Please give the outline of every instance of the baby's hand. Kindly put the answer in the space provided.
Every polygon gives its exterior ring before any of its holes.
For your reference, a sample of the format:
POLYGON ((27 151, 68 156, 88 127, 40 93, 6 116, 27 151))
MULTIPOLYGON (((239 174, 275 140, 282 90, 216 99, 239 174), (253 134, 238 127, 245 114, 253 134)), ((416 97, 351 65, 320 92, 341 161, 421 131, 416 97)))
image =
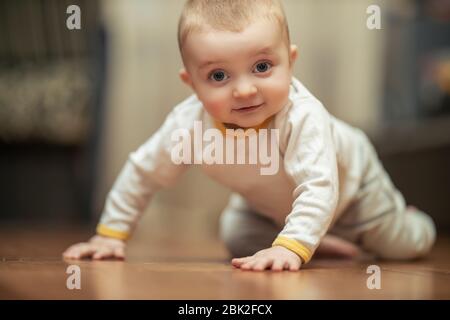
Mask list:
POLYGON ((114 258, 123 260, 125 257, 125 249, 126 245, 124 241, 117 239, 96 235, 91 238, 89 241, 90 242, 78 243, 71 246, 63 253, 63 257, 67 259, 74 259, 91 258, 95 260, 99 260, 103 259, 114 258))
POLYGON ((232 259, 232 263, 234 267, 240 268, 244 270, 252 270, 261 271, 266 269, 270 269, 274 271, 280 271, 284 270, 297 271, 300 269, 302 263, 300 257, 296 254, 288 249, 281 246, 273 246, 273 247, 266 249, 261 250, 252 256, 245 257, 232 259))

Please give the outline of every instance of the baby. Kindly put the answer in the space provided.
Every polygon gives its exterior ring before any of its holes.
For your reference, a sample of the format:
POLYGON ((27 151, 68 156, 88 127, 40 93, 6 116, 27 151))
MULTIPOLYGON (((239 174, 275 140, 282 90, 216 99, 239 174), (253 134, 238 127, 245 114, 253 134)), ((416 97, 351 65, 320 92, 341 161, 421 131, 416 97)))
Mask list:
MULTIPOLYGON (((431 248, 435 239, 435 227, 430 217, 413 207, 406 207, 404 199, 384 170, 371 143, 361 130, 354 128, 331 116, 317 99, 292 75, 293 65, 297 57, 297 48, 290 41, 287 23, 281 4, 278 0, 188 0, 179 21, 178 40, 184 67, 180 72, 180 78, 196 93, 175 107, 159 130, 135 152, 131 154, 108 196, 96 235, 87 242, 73 245, 64 252, 64 258, 75 259, 90 257, 94 259, 124 258, 125 243, 150 199, 158 189, 172 184, 192 164, 198 164, 207 175, 234 191, 221 217, 220 235, 233 257, 232 266, 246 270, 298 270, 322 247, 352 256, 356 247, 386 259, 411 259, 425 255, 431 248), (277 139, 276 150, 271 150, 280 162, 275 173, 262 174, 263 163, 260 158, 254 163, 224 163, 219 161, 197 162, 200 151, 194 140, 189 146, 193 151, 182 156, 193 161, 174 162, 174 150, 180 145, 173 133, 182 128, 185 135, 192 134, 197 122, 205 129, 216 129, 220 136, 210 135, 210 143, 217 140, 249 142, 252 136, 275 132, 277 139)), ((250 156, 253 150, 248 142, 243 152, 250 156)), ((215 152, 222 151, 220 143, 215 152)))

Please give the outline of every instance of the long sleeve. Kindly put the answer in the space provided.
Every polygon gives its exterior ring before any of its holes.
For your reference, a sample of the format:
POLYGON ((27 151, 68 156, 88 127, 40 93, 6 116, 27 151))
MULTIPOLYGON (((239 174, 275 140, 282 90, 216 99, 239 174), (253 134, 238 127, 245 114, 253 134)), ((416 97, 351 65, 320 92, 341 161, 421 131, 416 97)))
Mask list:
POLYGON ((97 227, 97 234, 126 240, 131 234, 133 229, 155 192, 161 188, 172 185, 188 166, 187 164, 175 164, 171 158, 171 151, 176 143, 171 140, 172 133, 177 129, 189 126, 190 118, 197 115, 195 106, 190 105, 191 98, 175 108, 167 117, 163 124, 152 137, 135 152, 131 153, 108 195, 100 221, 97 227))
POLYGON ((297 253, 305 263, 309 261, 331 223, 337 205, 339 188, 337 161, 332 135, 331 122, 329 114, 318 100, 307 99, 303 102, 298 102, 298 108, 291 113, 290 126, 290 133, 284 157, 285 172, 294 180, 296 186, 293 193, 293 202, 292 209, 285 221, 285 226, 272 245, 281 245, 297 253))

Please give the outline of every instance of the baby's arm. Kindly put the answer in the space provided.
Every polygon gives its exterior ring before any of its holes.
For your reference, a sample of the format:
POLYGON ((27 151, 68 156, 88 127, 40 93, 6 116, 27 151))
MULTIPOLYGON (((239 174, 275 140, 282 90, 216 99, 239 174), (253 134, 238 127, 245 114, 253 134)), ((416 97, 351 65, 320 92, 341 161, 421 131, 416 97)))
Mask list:
POLYGON ((302 264, 308 263, 328 229, 337 205, 339 187, 336 155, 332 136, 330 118, 327 112, 320 103, 313 103, 309 101, 302 104, 292 116, 289 121, 291 128, 287 146, 284 156, 284 164, 286 172, 293 180, 296 185, 292 210, 287 216, 285 226, 273 243, 271 248, 262 250, 252 256, 239 259, 232 259, 233 265, 242 269, 255 270, 271 269, 276 270, 284 269, 293 270, 298 270, 302 264))
POLYGON ((70 247, 63 253, 63 257, 73 259, 89 258, 98 259, 114 258, 123 259, 125 255, 126 240, 130 237, 133 230, 151 198, 160 188, 173 184, 187 167, 185 164, 175 165, 171 159, 172 142, 171 137, 172 132, 177 129, 179 121, 176 108, 169 115, 160 129, 143 145, 135 152, 131 153, 127 162, 115 182, 107 198, 104 210, 97 228, 97 234, 88 241, 76 244, 70 247))

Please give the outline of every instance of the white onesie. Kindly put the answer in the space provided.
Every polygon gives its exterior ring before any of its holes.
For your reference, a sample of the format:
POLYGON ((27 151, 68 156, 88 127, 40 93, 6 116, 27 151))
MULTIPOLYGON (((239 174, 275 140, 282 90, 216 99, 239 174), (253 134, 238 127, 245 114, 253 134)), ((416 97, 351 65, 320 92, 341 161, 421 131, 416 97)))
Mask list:
MULTIPOLYGON (((136 151, 131 154, 108 196, 97 232, 102 235, 124 239, 128 238, 151 197, 160 188, 171 185, 191 165, 200 165, 206 174, 241 196, 252 210, 271 219, 283 227, 272 244, 288 248, 298 254, 304 262, 308 262, 328 229, 350 208, 354 206, 361 194, 362 186, 375 178, 383 179, 381 184, 396 193, 396 211, 404 211, 403 199, 391 184, 365 134, 330 115, 323 106, 297 79, 293 78, 288 103, 282 110, 264 124, 266 130, 279 129, 278 153, 279 167, 275 174, 263 175, 260 170, 264 165, 259 161, 255 164, 175 164, 171 153, 179 142, 173 139, 173 132, 182 129, 193 137, 195 126, 201 123, 203 130, 214 128, 222 130, 225 139, 246 139, 245 136, 226 135, 223 125, 211 118, 195 95, 188 98, 175 107, 158 131, 136 151)), ((374 210, 360 210, 347 221, 358 225, 364 221, 376 221, 378 216, 386 215, 386 211, 374 210)), ((194 138, 191 143, 193 159, 198 159, 199 153, 194 151, 194 138)), ((377 203, 373 201, 366 207, 376 208, 377 203)))

